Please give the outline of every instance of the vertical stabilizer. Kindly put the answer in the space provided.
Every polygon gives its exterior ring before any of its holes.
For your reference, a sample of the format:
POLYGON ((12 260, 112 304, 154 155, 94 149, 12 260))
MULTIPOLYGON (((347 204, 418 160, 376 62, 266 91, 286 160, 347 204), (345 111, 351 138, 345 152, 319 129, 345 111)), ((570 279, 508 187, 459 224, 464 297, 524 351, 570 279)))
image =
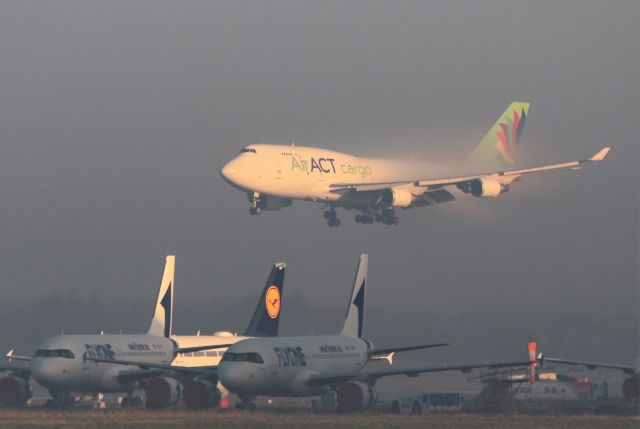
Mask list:
POLYGON ((164 271, 159 290, 152 320, 149 329, 148 334, 158 336, 170 337, 172 333, 173 295, 174 289, 175 255, 167 255, 164 271))
POLYGON ((345 321, 341 334, 347 336, 362 338, 363 330, 364 310, 365 290, 367 278, 368 262, 368 254, 361 254, 354 281, 353 288, 349 303, 347 309, 345 321))
POLYGON ((500 164, 505 165, 511 165, 515 163, 516 159, 516 155, 528 113, 530 103, 524 102, 512 102, 506 110, 481 141, 469 157, 469 162, 479 166, 486 166, 495 165, 496 161, 500 164))
POLYGON ((272 268, 249 325, 244 335, 251 337, 274 337, 278 335, 278 331, 282 302, 284 279, 286 267, 286 263, 276 263, 272 268))
POLYGON ((528 353, 529 363, 528 374, 530 383, 536 383, 536 363, 537 355, 536 351, 537 347, 536 342, 531 339, 528 344, 528 353))

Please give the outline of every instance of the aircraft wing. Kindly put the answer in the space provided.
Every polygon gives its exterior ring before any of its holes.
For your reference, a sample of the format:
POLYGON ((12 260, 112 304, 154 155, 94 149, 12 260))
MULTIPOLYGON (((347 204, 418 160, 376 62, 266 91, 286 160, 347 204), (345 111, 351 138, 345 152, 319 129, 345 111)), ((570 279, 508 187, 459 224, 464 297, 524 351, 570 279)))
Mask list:
POLYGON ((368 356, 375 356, 398 352, 408 351, 415 350, 432 348, 448 346, 450 343, 438 343, 434 344, 420 345, 400 347, 380 349, 372 349, 368 351, 368 356))
POLYGON ((162 375, 165 371, 157 370, 123 370, 118 373, 117 377, 118 381, 124 383, 142 380, 144 379, 153 378, 162 375))
POLYGON ((634 367, 626 365, 603 363, 584 361, 561 359, 557 358, 553 358, 543 357, 542 352, 538 358, 538 360, 541 366, 543 366, 544 362, 550 362, 562 364, 572 365, 583 366, 591 370, 598 368, 603 368, 619 370, 625 373, 630 374, 634 374, 634 367))
POLYGON ((108 363, 126 366, 137 366, 145 373, 155 372, 158 376, 158 372, 163 373, 169 371, 193 375, 196 374, 217 374, 217 366, 196 366, 192 367, 180 366, 176 366, 164 363, 153 363, 140 361, 94 358, 88 357, 85 359, 98 363, 108 363))
POLYGON ((551 164, 528 168, 482 173, 473 175, 444 178, 418 178, 413 180, 378 182, 338 183, 330 185, 330 190, 334 192, 349 191, 363 192, 368 191, 378 191, 404 185, 411 185, 419 187, 425 187, 426 191, 439 189, 449 186, 456 186, 463 188, 470 185, 473 181, 484 178, 488 179, 492 179, 503 184, 508 185, 522 175, 571 168, 577 168, 582 164, 587 162, 604 160, 611 147, 605 147, 588 159, 554 164, 551 164))
POLYGON ((21 366, 9 364, 0 364, 0 373, 5 372, 10 372, 14 374, 25 378, 29 378, 31 374, 31 369, 27 366, 21 366))
POLYGON ((479 368, 487 368, 492 369, 509 367, 528 366, 535 362, 525 361, 519 362, 486 363, 455 366, 448 366, 448 365, 428 367, 406 368, 392 368, 376 371, 368 371, 364 370, 353 374, 333 377, 311 376, 307 382, 309 386, 314 387, 326 385, 337 384, 353 380, 359 380, 374 381, 382 377, 398 375, 405 375, 411 377, 416 377, 422 373, 440 372, 449 371, 460 371, 468 374, 471 370, 479 368))

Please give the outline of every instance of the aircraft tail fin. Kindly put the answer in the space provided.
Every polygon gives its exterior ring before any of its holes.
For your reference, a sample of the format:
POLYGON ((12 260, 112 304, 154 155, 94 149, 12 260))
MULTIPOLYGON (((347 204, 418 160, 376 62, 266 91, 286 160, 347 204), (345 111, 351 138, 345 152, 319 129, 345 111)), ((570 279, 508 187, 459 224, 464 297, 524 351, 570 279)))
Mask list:
POLYGON ((528 356, 529 360, 528 377, 530 383, 536 383, 536 373, 537 361, 536 350, 537 346, 535 341, 530 340, 528 344, 528 356))
POLYGON ((168 255, 166 258, 165 266, 151 323, 148 332, 149 335, 169 337, 172 335, 173 296, 174 290, 175 255, 168 255))
POLYGON ((368 254, 361 254, 354 281, 353 288, 349 303, 347 309, 345 320, 341 335, 362 338, 363 332, 365 290, 367 278, 368 264, 368 254))
POLYGON ((494 163, 497 161, 504 165, 510 165, 515 163, 517 151, 527 117, 530 103, 526 102, 512 102, 480 142, 471 154, 468 161, 478 165, 485 165, 494 163))
POLYGON ((276 263, 273 266, 255 310, 250 323, 244 335, 251 337, 274 337, 278 335, 278 331, 282 301, 286 263, 276 263))

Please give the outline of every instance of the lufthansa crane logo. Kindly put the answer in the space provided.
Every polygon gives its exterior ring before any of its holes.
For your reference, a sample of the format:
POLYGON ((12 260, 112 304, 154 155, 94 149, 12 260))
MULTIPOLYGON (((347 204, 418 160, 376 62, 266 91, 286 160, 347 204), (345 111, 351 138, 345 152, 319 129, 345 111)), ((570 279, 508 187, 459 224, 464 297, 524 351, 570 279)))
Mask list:
POLYGON ((265 304, 267 312, 270 318, 274 319, 278 317, 280 310, 281 303, 280 294, 278 287, 272 284, 268 289, 265 295, 265 304))

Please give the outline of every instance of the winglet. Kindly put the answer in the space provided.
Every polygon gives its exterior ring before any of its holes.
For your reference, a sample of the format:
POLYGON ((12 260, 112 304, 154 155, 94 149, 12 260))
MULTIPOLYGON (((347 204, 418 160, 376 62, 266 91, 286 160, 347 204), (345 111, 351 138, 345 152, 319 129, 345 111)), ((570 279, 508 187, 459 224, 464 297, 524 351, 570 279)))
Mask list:
POLYGON ((6 355, 6 357, 11 364, 12 360, 12 359, 14 355, 14 351, 13 349, 9 351, 6 355))
POLYGON ((600 151, 590 158, 589 157, 589 161, 600 161, 604 159, 607 155, 610 150, 610 147, 604 147, 604 148, 600 150, 600 151))

